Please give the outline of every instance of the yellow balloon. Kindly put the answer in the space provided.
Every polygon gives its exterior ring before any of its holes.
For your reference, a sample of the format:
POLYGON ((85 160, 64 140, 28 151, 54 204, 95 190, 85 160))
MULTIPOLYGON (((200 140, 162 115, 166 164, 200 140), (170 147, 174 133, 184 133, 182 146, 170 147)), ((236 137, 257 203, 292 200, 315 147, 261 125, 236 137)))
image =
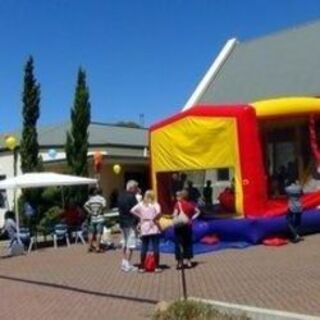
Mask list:
POLYGON ((121 166, 119 164, 115 164, 113 167, 113 170, 115 174, 119 174, 121 171, 121 166))
POLYGON ((15 137, 13 136, 8 136, 5 140, 6 147, 11 150, 14 150, 15 149, 17 145, 17 141, 15 137))

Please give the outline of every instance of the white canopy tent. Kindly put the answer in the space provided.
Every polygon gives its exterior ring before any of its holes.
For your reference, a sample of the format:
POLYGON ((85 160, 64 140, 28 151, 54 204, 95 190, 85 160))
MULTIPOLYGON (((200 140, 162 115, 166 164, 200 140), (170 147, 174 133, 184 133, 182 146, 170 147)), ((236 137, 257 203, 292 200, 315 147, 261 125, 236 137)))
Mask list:
MULTIPOLYGON (((62 174, 47 172, 43 172, 39 173, 28 173, 24 174, 11 178, 0 181, 0 189, 13 189, 16 193, 16 190, 20 189, 37 188, 55 186, 66 186, 89 185, 93 185, 98 183, 97 179, 88 178, 62 174)), ((15 207, 16 221, 18 233, 19 238, 19 219, 17 198, 15 195, 15 207)))
POLYGON ((36 188, 54 186, 65 186, 86 185, 97 184, 97 180, 95 179, 81 177, 47 172, 43 172, 39 173, 28 173, 24 174, 11 178, 0 181, 0 189, 15 189, 13 190, 21 189, 36 188))

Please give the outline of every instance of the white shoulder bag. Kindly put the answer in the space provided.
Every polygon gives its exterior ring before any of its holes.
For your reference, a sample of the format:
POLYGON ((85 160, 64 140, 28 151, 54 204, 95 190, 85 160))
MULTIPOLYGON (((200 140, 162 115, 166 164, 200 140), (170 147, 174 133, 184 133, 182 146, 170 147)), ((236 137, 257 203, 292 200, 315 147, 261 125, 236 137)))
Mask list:
POLYGON ((187 215, 185 214, 183 210, 180 202, 178 202, 179 212, 173 219, 173 226, 176 227, 181 227, 187 225, 189 223, 189 219, 187 215))

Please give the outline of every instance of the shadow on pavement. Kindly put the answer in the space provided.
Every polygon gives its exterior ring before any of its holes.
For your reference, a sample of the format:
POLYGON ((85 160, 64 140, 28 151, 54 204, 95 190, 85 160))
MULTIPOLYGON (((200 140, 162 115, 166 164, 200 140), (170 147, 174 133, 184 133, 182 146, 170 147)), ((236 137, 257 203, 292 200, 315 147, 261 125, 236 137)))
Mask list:
POLYGON ((52 288, 70 291, 75 292, 92 295, 109 298, 124 300, 141 303, 155 304, 159 302, 156 300, 129 296, 125 296, 109 293, 100 292, 82 289, 80 288, 70 286, 51 283, 39 281, 13 277, 8 276, 0 275, 0 279, 11 281, 19 282, 42 286, 52 288))

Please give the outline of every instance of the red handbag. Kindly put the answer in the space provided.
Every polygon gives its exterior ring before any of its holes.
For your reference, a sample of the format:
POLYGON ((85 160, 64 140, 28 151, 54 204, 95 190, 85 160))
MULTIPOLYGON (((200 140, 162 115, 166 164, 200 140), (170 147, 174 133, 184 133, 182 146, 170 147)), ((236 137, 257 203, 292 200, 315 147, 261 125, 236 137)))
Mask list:
POLYGON ((155 264, 155 258, 153 253, 148 253, 144 262, 144 269, 148 272, 154 272, 155 270, 156 265, 155 264))

